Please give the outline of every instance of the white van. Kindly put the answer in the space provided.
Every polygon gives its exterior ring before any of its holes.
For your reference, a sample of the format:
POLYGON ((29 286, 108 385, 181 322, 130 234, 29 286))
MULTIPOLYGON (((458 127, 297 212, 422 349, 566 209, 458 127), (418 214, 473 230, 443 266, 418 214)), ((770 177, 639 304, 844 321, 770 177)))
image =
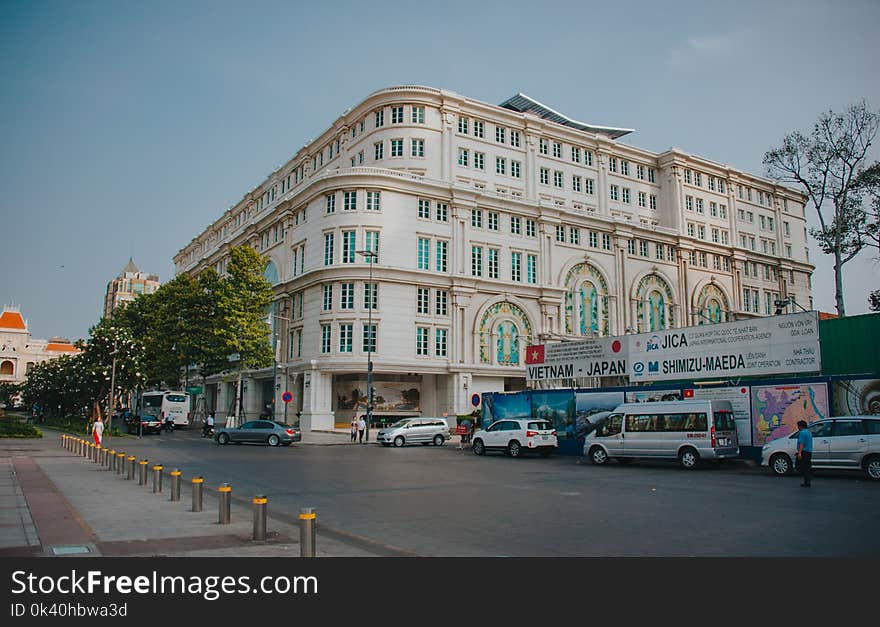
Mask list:
POLYGON ((583 451, 592 463, 599 465, 607 463, 609 459, 627 460, 635 458, 654 459, 677 459, 684 468, 693 469, 702 461, 739 457, 739 451, 736 426, 730 401, 708 400, 686 400, 621 404, 597 424, 595 429, 586 436, 583 451))
POLYGON ((141 399, 141 415, 147 414, 156 416, 164 423, 167 416, 172 416, 175 427, 189 427, 190 398, 188 393, 181 391, 149 391, 143 393, 141 399))

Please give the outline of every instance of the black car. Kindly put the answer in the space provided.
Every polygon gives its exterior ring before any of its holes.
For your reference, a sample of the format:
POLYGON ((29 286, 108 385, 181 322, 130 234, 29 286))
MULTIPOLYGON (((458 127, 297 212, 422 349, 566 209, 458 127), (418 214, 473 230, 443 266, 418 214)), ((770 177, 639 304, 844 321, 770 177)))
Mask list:
POLYGON ((147 414, 142 416, 134 415, 127 421, 127 430, 129 434, 150 433, 159 433, 162 429, 162 422, 160 418, 154 415, 147 414))

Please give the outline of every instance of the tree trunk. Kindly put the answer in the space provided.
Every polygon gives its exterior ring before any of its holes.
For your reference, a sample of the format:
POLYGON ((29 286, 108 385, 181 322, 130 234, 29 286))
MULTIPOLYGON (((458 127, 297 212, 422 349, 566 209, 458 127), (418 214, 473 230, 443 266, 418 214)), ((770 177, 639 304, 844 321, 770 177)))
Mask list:
POLYGON ((835 285, 835 297, 838 316, 842 317, 846 317, 843 291, 842 266, 841 256, 839 248, 837 248, 834 255, 835 259, 834 271, 835 285))

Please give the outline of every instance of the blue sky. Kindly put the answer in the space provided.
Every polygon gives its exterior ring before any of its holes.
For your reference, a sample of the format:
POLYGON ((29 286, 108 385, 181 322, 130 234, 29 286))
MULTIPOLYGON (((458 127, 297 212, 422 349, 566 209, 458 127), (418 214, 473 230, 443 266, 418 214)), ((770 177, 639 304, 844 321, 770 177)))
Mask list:
MULTIPOLYGON (((819 113, 865 98, 874 109, 880 108, 880 37, 880 2, 519 2, 223 2, 49 2, 0 0, 0 235, 0 302, 20 304, 34 337, 82 337, 99 318, 106 284, 133 257, 140 269, 171 279, 173 254, 343 112, 377 89, 394 84, 420 84, 443 88, 493 104, 521 91, 578 120, 637 129, 625 142, 658 152, 672 146, 763 175, 762 154, 793 129, 808 129, 819 113)), ((847 312, 865 312, 867 292, 880 286, 878 264, 867 253, 847 267, 847 312)), ((813 248, 815 302, 820 309, 833 312, 832 263, 813 248)))

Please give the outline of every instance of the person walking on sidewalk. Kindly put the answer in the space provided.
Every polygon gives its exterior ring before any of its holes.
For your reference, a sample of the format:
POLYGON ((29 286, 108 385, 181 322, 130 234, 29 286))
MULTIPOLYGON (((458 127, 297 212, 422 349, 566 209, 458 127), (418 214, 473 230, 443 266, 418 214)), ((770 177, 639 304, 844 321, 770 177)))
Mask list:
POLYGON ((93 438, 96 446, 100 446, 102 442, 103 437, 104 425, 99 414, 96 418, 92 431, 93 438))
POLYGON ((797 460, 798 468, 803 478, 801 485, 803 487, 811 487, 812 471, 811 465, 813 448, 812 434, 807 427, 807 422, 801 419, 797 424, 799 429, 797 437, 797 460))
POLYGON ((356 412, 352 417, 350 425, 350 439, 351 443, 355 443, 357 438, 358 424, 357 414, 356 412))
POLYGON ((358 441, 361 445, 363 442, 364 432, 366 427, 366 423, 362 414, 358 419, 357 423, 358 435, 359 439, 358 441))

